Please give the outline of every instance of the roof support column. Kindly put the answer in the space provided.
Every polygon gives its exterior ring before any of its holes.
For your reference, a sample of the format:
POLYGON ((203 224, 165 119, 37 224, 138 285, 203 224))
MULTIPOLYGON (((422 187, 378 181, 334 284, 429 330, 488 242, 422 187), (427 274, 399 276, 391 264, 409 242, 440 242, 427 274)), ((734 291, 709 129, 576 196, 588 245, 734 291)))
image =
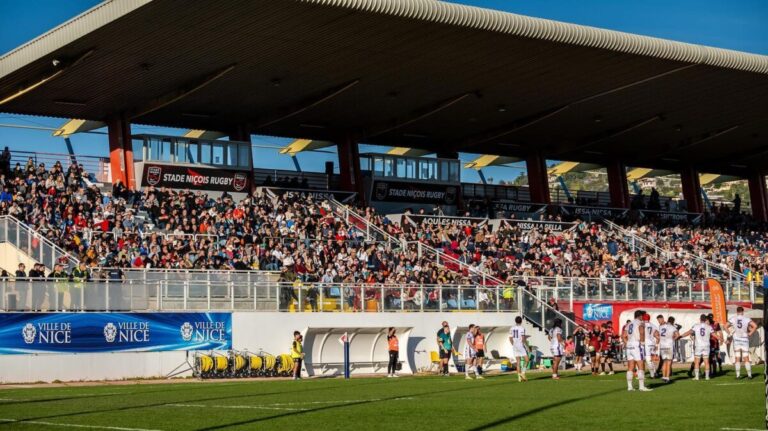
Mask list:
POLYGON ((126 116, 122 115, 115 115, 107 120, 109 146, 110 152, 110 166, 112 182, 116 184, 118 180, 130 190, 136 190, 135 178, 134 159, 132 145, 132 140, 130 123, 126 116))
POLYGON ((629 208, 630 201, 629 196, 629 191, 627 177, 626 165, 617 160, 606 164, 611 205, 616 208, 629 208))
POLYGON ((120 116, 115 116, 107 120, 109 148, 110 154, 110 167, 112 183, 116 184, 119 182, 125 185, 127 184, 126 178, 125 165, 124 144, 123 146, 124 136, 122 129, 123 121, 120 116))
POLYGON ((550 195, 547 170, 546 167, 546 161, 544 157, 541 153, 535 153, 526 157, 526 165, 531 202, 537 203, 550 204, 550 195))
POLYGON ((753 218, 757 221, 764 222, 768 222, 768 186, 766 186, 766 176, 762 174, 756 173, 748 176, 748 181, 752 212, 753 218))
POLYGON ((694 213, 702 213, 704 210, 703 200, 701 194, 701 186, 698 171, 691 165, 684 167, 681 171, 681 180, 683 196, 687 204, 687 211, 694 213))
POLYGON ((360 199, 363 199, 362 188, 362 178, 360 164, 359 147, 357 142, 353 135, 349 134, 345 134, 340 138, 336 140, 339 163, 341 188, 346 191, 357 192, 360 199))
POLYGON ((232 130, 228 135, 229 141, 251 142, 251 136, 250 131, 248 127, 244 125, 239 125, 232 130))
POLYGON ((123 149, 125 173, 125 183, 129 190, 136 190, 135 171, 134 158, 132 144, 132 140, 131 125, 129 121, 126 117, 121 117, 121 128, 123 149))

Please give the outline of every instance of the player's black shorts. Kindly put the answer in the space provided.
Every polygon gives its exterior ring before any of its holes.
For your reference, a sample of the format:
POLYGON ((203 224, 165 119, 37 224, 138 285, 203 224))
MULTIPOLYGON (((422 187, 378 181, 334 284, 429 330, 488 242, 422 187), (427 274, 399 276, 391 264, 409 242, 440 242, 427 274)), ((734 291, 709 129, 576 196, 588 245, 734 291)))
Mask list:
POLYGON ((592 357, 596 357, 598 353, 598 351, 597 350, 593 350, 589 352, 589 356, 592 357))
POLYGON ((575 355, 581 357, 585 356, 586 352, 586 349, 583 347, 577 347, 575 350, 575 355))
POLYGON ((484 358, 484 350, 480 349, 476 351, 476 355, 474 355, 478 358, 484 358))
POLYGON ((612 359, 614 358, 614 353, 612 349, 608 349, 610 350, 603 350, 601 353, 602 356, 607 358, 612 359))
POLYGON ((450 351, 446 351, 442 349, 441 349, 439 353, 440 360, 441 359, 450 359, 451 355, 451 353, 450 351))

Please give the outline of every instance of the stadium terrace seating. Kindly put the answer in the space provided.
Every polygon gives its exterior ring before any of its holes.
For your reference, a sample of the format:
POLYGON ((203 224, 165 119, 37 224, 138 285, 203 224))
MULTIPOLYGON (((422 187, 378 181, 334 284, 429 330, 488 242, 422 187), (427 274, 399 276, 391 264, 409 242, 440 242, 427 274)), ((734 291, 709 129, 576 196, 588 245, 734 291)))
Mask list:
MULTIPOLYGON (((368 207, 356 210, 372 224, 401 241, 401 245, 365 242, 365 232, 358 226, 338 217, 327 202, 299 201, 280 196, 275 201, 258 192, 239 202, 228 195, 212 198, 201 192, 180 192, 149 187, 134 194, 118 184, 110 196, 85 180, 89 174, 74 163, 65 170, 60 162, 49 168, 28 163, 26 167, 17 166, 8 177, 0 177, 0 215, 11 215, 33 227, 90 266, 150 268, 264 270, 281 271, 285 281, 446 284, 480 283, 478 274, 488 274, 504 281, 514 276, 560 278, 698 280, 706 276, 702 263, 679 254, 667 260, 629 248, 621 239, 598 223, 579 222, 575 229, 558 233, 540 229, 525 231, 514 225, 503 225, 494 232, 486 226, 447 226, 425 225, 418 229, 390 220, 368 207), (414 244, 422 242, 466 264, 461 272, 449 262, 444 268, 420 256, 414 244)), ((633 227, 633 231, 669 250, 683 250, 721 264, 760 283, 766 270, 768 245, 764 229, 734 223, 731 228, 717 227, 672 226, 660 228, 650 224, 633 227)))

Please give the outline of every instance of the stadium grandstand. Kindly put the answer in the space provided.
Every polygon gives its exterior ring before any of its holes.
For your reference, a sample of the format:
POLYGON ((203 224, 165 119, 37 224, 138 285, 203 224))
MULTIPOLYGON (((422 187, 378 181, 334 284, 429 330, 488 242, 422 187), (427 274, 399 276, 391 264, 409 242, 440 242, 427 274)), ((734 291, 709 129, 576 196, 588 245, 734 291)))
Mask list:
MULTIPOLYGON (((383 375, 397 333, 401 351, 397 368, 403 374, 419 374, 443 364, 434 349, 434 330, 451 324, 447 371, 466 372, 470 323, 484 327, 489 371, 504 371, 515 354, 508 337, 520 315, 533 361, 557 374, 557 329, 565 339, 611 324, 607 350, 617 363, 633 363, 619 329, 639 315, 673 314, 686 330, 710 309, 724 344, 737 307, 761 327, 748 333, 753 363, 765 360, 764 294, 768 281, 768 150, 768 57, 557 22, 432 0, 261 0, 257 1, 107 0, 0 57, 0 112, 64 119, 53 135, 67 139, 68 153, 33 147, 6 149, 0 155, 0 326, 3 383, 184 377, 383 375), (254 134, 292 139, 275 157, 293 158, 296 170, 275 169, 253 155, 254 134), (86 156, 72 152, 69 138, 104 130, 104 155, 86 156), (324 153, 339 157, 321 172, 303 171, 295 155, 324 153), (484 174, 490 167, 524 165, 524 173, 512 181, 492 183, 484 174), (705 186, 736 182, 748 192, 720 201, 705 186), (175 136, 132 131, 136 124, 187 130, 175 136), (657 179, 672 177, 672 192, 659 194, 657 179), (243 373, 239 357, 250 365, 258 356, 259 372, 243 373), (461 178, 468 168, 477 171, 480 183, 461 178), (575 188, 572 178, 589 179, 591 187, 575 188), (296 356, 280 356, 290 344, 296 356)), ((684 339, 675 345, 675 361, 699 360, 695 344, 684 339)), ((722 349, 727 365, 741 360, 734 350, 722 349)))

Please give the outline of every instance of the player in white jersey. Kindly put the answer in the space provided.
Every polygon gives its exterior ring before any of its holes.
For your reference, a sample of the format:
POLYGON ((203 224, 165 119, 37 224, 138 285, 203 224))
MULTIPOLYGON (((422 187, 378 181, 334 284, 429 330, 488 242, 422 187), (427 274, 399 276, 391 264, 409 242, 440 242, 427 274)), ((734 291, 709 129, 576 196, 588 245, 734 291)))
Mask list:
POLYGON ((679 338, 679 332, 674 323, 675 321, 674 317, 670 316, 666 322, 663 320, 663 316, 659 315, 658 318, 660 324, 659 329, 659 335, 660 339, 659 344, 659 348, 660 358, 662 362, 662 380, 667 383, 670 383, 671 372, 671 368, 674 356, 675 344, 676 339, 679 338))
POLYGON ((651 389, 645 387, 644 379, 645 363, 645 356, 644 352, 645 344, 645 328, 642 319, 645 314, 644 310, 636 310, 634 314, 634 319, 624 327, 621 335, 626 347, 627 363, 627 370, 626 374, 628 390, 634 392, 633 383, 633 379, 635 368, 637 371, 637 375, 640 391, 651 391, 651 389))
POLYGON ((648 368, 649 375, 652 379, 656 377, 656 369, 659 360, 658 349, 659 336, 658 327, 652 323, 650 315, 646 313, 643 317, 643 321, 645 333, 645 356, 648 368))
POLYGON ((559 380, 558 370, 564 351, 563 347, 564 341, 563 333, 561 328, 562 326, 562 319, 556 318, 553 323, 553 327, 549 331, 548 336, 550 343, 551 352, 553 357, 552 374, 552 379, 559 380))
POLYGON ((474 337, 475 335, 475 325, 470 323, 467 333, 465 337, 465 344, 464 348, 463 355, 465 359, 465 379, 472 379, 469 374, 470 370, 474 370, 474 365, 476 354, 474 337))
POLYGON ((714 331, 708 320, 707 315, 703 314, 700 317, 700 322, 694 325, 691 329, 680 335, 680 338, 694 335, 694 371, 695 373, 694 380, 699 380, 700 362, 703 361, 705 370, 705 379, 709 381, 710 377, 709 355, 710 353, 710 337, 714 331))
POLYGON ((732 338, 733 354, 735 361, 736 378, 740 379, 741 364, 744 363, 747 373, 748 378, 752 379, 751 365, 749 355, 749 339, 757 329, 757 325, 749 318, 743 315, 744 309, 740 305, 737 309, 737 315, 732 317, 728 320, 727 329, 732 338))
POLYGON ((511 327, 509 334, 509 340, 512 346, 512 356, 517 362, 517 367, 518 381, 528 381, 525 375, 525 371, 528 365, 528 350, 527 346, 528 340, 525 329, 522 325, 522 317, 518 316, 515 319, 516 326, 511 327))

